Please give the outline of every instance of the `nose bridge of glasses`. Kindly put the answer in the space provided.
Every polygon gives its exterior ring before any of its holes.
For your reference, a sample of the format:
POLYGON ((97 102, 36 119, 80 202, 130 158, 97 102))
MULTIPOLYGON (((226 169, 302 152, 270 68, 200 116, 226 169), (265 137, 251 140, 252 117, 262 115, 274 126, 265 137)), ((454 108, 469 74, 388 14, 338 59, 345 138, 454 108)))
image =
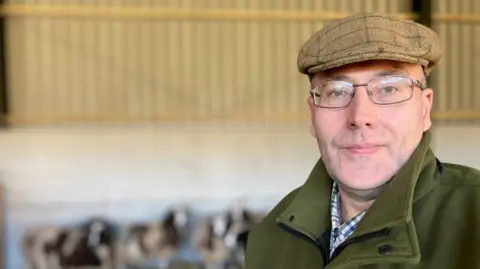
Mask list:
POLYGON ((353 90, 349 102, 348 106, 350 106, 357 116, 360 115, 368 114, 372 113, 372 107, 374 107, 376 103, 374 99, 375 99, 374 92, 373 92, 369 83, 364 83, 360 84, 351 84, 353 90))
POLYGON ((354 88, 359 87, 363 87, 361 86, 365 87, 368 87, 369 84, 367 83, 363 83, 361 84, 352 84, 352 85, 354 88))
POLYGON ((365 83, 357 84, 352 83, 351 85, 353 90, 351 96, 353 98, 355 96, 356 90, 358 87, 364 87, 366 91, 370 98, 371 96, 372 98, 372 91, 371 91, 369 83, 365 83))

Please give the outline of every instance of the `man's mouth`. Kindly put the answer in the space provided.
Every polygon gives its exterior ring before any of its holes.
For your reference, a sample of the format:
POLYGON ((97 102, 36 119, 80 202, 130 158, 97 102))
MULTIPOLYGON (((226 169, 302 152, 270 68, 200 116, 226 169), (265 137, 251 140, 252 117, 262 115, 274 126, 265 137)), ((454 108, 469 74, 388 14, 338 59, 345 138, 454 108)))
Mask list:
POLYGON ((349 153, 356 154, 372 154, 378 151, 380 147, 379 145, 375 144, 363 144, 361 145, 355 145, 349 146, 345 148, 349 153))

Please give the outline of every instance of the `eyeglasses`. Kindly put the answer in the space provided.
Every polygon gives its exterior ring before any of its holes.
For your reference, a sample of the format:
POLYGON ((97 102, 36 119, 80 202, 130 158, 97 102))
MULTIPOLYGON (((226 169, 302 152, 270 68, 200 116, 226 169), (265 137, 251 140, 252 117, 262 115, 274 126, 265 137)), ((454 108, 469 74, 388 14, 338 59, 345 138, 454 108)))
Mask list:
POLYGON ((420 81, 404 76, 383 76, 371 80, 364 84, 356 84, 346 81, 330 81, 310 89, 315 105, 324 108, 343 108, 349 105, 355 94, 355 88, 359 86, 366 86, 369 97, 375 104, 382 105, 389 105, 404 102, 412 98, 414 86, 418 86, 422 91, 424 88, 420 81))

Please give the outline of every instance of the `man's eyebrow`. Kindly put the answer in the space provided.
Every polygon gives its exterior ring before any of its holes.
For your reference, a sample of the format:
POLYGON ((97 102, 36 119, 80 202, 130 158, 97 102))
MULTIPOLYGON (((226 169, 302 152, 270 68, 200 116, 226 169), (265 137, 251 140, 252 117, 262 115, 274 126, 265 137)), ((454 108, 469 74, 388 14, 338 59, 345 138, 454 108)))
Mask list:
POLYGON ((378 77, 383 76, 400 75, 407 76, 408 74, 408 73, 401 69, 393 68, 394 69, 384 70, 374 73, 376 74, 374 75, 378 77))
POLYGON ((321 76, 318 76, 314 78, 312 78, 311 83, 312 83, 312 87, 319 86, 319 85, 333 81, 349 81, 349 77, 343 74, 330 73, 327 71, 328 72, 323 72, 321 76))
POLYGON ((325 81, 339 80, 346 81, 344 80, 349 80, 349 77, 345 75, 341 74, 329 74, 327 73, 322 80, 325 81))
MULTIPOLYGON (((351 81, 350 77, 344 74, 327 71, 322 73, 322 77, 317 79, 315 84, 324 83, 326 83, 332 81, 351 81)), ((374 74, 375 77, 389 76, 396 75, 409 76, 409 73, 399 66, 395 66, 389 69, 379 71, 374 74)))

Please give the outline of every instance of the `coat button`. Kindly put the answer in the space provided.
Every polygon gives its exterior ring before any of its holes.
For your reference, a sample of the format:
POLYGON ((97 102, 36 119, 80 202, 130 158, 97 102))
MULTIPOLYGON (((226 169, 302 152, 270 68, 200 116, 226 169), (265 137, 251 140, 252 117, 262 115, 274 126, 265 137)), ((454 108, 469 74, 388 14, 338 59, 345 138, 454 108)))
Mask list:
POLYGON ((392 249, 393 248, 389 245, 381 245, 383 246, 379 247, 379 253, 383 255, 387 255, 387 254, 391 253, 392 249))
POLYGON ((290 215, 288 219, 289 221, 293 221, 294 219, 295 218, 293 214, 291 215, 290 215))

